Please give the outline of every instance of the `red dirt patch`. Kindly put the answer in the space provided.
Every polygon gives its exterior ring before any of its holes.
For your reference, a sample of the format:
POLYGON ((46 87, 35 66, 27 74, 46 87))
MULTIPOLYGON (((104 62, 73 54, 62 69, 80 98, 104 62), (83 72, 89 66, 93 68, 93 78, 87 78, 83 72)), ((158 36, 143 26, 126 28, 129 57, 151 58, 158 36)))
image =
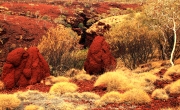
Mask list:
POLYGON ((44 4, 38 3, 40 4, 26 3, 9 3, 7 2, 2 4, 3 7, 6 7, 10 10, 8 11, 12 11, 13 14, 17 15, 26 14, 27 12, 31 12, 33 14, 38 14, 38 16, 42 16, 45 15, 49 16, 53 18, 55 18, 59 16, 61 14, 60 9, 58 6, 44 4))

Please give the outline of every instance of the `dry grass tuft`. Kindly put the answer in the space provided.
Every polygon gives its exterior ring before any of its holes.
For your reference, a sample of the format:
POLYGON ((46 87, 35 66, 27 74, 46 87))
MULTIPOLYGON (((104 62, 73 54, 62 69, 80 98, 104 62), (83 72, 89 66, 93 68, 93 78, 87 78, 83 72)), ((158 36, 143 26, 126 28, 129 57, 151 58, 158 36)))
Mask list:
POLYGON ((164 88, 165 89, 167 93, 175 94, 179 94, 180 92, 180 79, 176 81, 171 83, 171 84, 166 85, 164 88))
POLYGON ((76 84, 68 82, 61 82, 54 84, 50 89, 49 93, 54 94, 63 94, 67 92, 75 92, 78 88, 78 86, 76 84))
POLYGON ((53 78, 52 79, 53 84, 54 83, 63 82, 69 82, 70 79, 66 77, 62 76, 58 76, 53 78))
POLYGON ((100 76, 99 76, 94 85, 94 86, 98 86, 103 85, 107 86, 107 90, 109 91, 124 90, 128 90, 132 88, 132 86, 133 85, 129 84, 129 79, 123 74, 127 74, 122 71, 116 71, 114 72, 109 72, 105 73, 100 76))
POLYGON ((48 76, 50 77, 46 77, 45 80, 42 80, 41 83, 44 83, 46 85, 52 85, 59 82, 69 82, 70 79, 66 77, 62 76, 56 76, 58 77, 52 76, 48 76))
POLYGON ((170 107, 159 109, 162 110, 180 110, 180 106, 176 106, 178 107, 170 107))
POLYGON ((82 70, 77 69, 73 68, 72 68, 67 71, 66 72, 64 75, 68 77, 73 77, 78 74, 80 73, 84 73, 84 71, 82 70))
POLYGON ((74 103, 64 102, 66 103, 61 103, 57 106, 58 110, 88 110, 86 106, 84 105, 77 105, 79 106, 72 104, 74 103))
POLYGON ((43 107, 31 104, 29 105, 28 105, 23 109, 26 110, 45 110, 43 107))
POLYGON ((58 110, 74 110, 75 109, 75 105, 72 103, 67 102, 65 103, 61 103, 57 106, 58 110))
POLYGON ((121 103, 122 101, 122 94, 118 93, 120 92, 114 91, 110 91, 112 92, 108 92, 102 96, 99 100, 96 100, 95 104, 96 106, 100 106, 105 105, 111 103, 121 103))
POLYGON ((153 99, 167 100, 168 100, 169 96, 168 95, 164 89, 157 89, 155 90, 154 90, 151 96, 153 99))
POLYGON ((89 100, 87 101, 92 100, 90 101, 100 99, 100 96, 98 94, 91 92, 83 92, 81 93, 75 92, 73 93, 66 93, 61 96, 63 97, 67 97, 73 99, 75 98, 79 100, 89 100))
POLYGON ((19 99, 13 94, 0 94, 0 108, 4 109, 2 110, 6 109, 4 110, 9 109, 15 109, 20 106, 21 102, 20 99, 19 99))
POLYGON ((99 99, 101 97, 97 94, 92 92, 83 92, 82 91, 81 96, 83 99, 88 99, 86 100, 91 99, 99 99))
POLYGON ((176 75, 180 75, 180 71, 179 67, 180 69, 180 65, 176 65, 174 66, 173 66, 169 68, 167 68, 169 69, 165 72, 164 77, 167 77, 175 74, 176 75))
POLYGON ((151 72, 143 72, 145 73, 141 73, 137 74, 135 73, 129 76, 131 77, 127 78, 130 79, 130 80, 132 84, 133 86, 134 84, 134 88, 139 88, 144 90, 149 93, 153 92, 155 89, 154 82, 159 78, 151 72))
POLYGON ((128 91, 126 91, 123 95, 123 99, 122 97, 123 102, 131 103, 132 104, 143 104, 148 103, 152 100, 151 99, 147 93, 143 90, 142 89, 138 89, 134 88, 135 89, 132 89, 128 91))
POLYGON ((81 73, 76 75, 72 78, 74 79, 79 80, 91 80, 92 78, 92 76, 88 74, 84 73, 81 73))

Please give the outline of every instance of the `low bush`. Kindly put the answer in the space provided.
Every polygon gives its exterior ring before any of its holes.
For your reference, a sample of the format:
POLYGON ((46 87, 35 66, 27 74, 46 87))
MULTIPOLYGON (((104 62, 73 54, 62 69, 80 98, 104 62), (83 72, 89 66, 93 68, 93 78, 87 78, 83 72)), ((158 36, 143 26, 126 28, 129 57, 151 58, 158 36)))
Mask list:
POLYGON ((126 102, 132 104, 145 104, 151 102, 151 98, 150 97, 144 90, 140 89, 133 88, 135 89, 132 89, 128 91, 126 91, 123 95, 123 99, 122 97, 123 102, 126 102))
POLYGON ((91 80, 92 78, 92 76, 88 74, 84 73, 80 73, 76 75, 72 78, 74 79, 79 80, 91 80))
POLYGON ((11 109, 9 110, 14 109, 15 109, 19 107, 21 103, 21 100, 17 98, 14 94, 0 94, 0 109, 4 110, 11 109))
POLYGON ((152 98, 155 99, 163 100, 167 100, 169 97, 165 90, 163 89, 156 89, 156 91, 155 89, 151 95, 152 98))
POLYGON ((69 82, 70 79, 66 77, 62 76, 56 76, 58 77, 52 76, 48 76, 50 77, 47 77, 43 80, 40 82, 43 83, 46 85, 52 85, 59 82, 69 82))
POLYGON ((157 76, 150 72, 146 72, 138 74, 135 73, 132 75, 131 76, 129 79, 131 80, 132 85, 134 85, 133 89, 134 88, 139 88, 147 92, 148 93, 152 93, 155 89, 154 82, 159 78, 157 76))
POLYGON ((28 105, 23 109, 26 110, 45 110, 43 107, 31 104, 29 105, 28 105))
POLYGON ((108 91, 124 90, 128 90, 132 88, 133 86, 129 83, 129 79, 123 74, 126 74, 122 71, 117 71, 113 72, 109 72, 105 73, 98 77, 98 78, 94 84, 94 86, 106 85, 104 86, 106 86, 108 91))
POLYGON ((180 69, 180 65, 176 65, 174 66, 170 66, 172 67, 168 68, 164 75, 165 76, 179 75, 180 75, 180 71, 179 67, 180 69))
POLYGON ((166 85, 164 88, 165 89, 167 93, 174 94, 179 94, 180 92, 180 84, 179 86, 180 82, 180 79, 176 81, 171 83, 171 84, 166 85))
POLYGON ((110 91, 112 92, 108 92, 102 96, 98 101, 97 99, 95 103, 96 105, 97 106, 101 106, 112 103, 121 103, 122 101, 122 94, 118 93, 120 92, 114 91, 110 91))
POLYGON ((78 49, 77 45, 78 43, 78 36, 71 28, 67 28, 62 25, 58 25, 57 27, 49 29, 49 30, 45 36, 43 36, 43 37, 38 45, 38 48, 40 52, 44 56, 46 60, 52 68, 51 70, 53 75, 58 75, 59 73, 63 73, 71 68, 82 68, 84 60, 85 60, 86 56, 86 51, 78 49))
POLYGON ((60 94, 60 95, 65 93, 68 92, 75 92, 78 88, 78 86, 76 84, 68 82, 61 82, 54 84, 50 89, 49 93, 52 94, 60 94))

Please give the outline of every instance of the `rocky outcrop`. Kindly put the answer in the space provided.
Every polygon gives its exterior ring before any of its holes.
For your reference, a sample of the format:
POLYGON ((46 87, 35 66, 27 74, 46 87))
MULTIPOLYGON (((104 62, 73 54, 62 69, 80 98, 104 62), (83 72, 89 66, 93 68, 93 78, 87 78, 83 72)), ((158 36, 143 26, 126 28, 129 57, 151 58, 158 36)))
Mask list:
POLYGON ((6 89, 10 89, 16 87, 20 87, 35 84, 39 82, 43 79, 48 76, 50 76, 50 70, 48 64, 44 59, 42 55, 40 54, 38 49, 35 47, 31 47, 27 50, 22 49, 24 48, 17 48, 9 53, 7 57, 6 62, 3 67, 2 75, 1 77, 6 89))
POLYGON ((107 71, 110 71, 115 69, 117 64, 116 60, 112 55, 110 51, 110 49, 109 44, 105 41, 104 37, 100 36, 96 36, 93 41, 89 49, 88 53, 87 58, 84 64, 84 68, 86 72, 92 75, 95 74, 93 75, 97 74, 101 74, 107 71))

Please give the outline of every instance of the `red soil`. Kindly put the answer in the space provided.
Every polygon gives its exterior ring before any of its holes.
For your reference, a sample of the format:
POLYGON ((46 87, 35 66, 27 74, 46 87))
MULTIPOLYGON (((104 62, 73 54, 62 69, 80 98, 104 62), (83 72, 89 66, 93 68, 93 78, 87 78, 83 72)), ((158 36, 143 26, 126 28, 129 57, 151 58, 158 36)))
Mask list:
POLYGON ((33 13, 33 14, 37 13, 35 14, 39 14, 39 16, 47 15, 53 18, 54 18, 58 17, 61 13, 59 7, 57 6, 44 4, 38 3, 40 4, 21 3, 10 3, 6 2, 8 3, 4 3, 0 6, 8 7, 7 8, 15 14, 17 15, 28 12, 28 11, 33 13))

